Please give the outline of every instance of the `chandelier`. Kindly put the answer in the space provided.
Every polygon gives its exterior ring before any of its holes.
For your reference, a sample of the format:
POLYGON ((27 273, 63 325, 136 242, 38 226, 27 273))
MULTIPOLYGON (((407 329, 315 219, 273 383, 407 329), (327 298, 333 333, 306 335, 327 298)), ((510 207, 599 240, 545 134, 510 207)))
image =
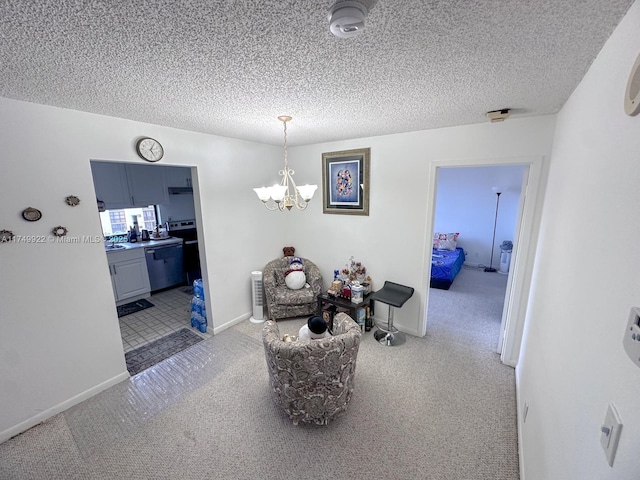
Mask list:
POLYGON ((264 204, 268 210, 277 210, 284 211, 284 209, 291 210, 293 206, 300 210, 305 210, 314 193, 318 185, 310 185, 296 186, 292 176, 296 173, 288 166, 287 145, 287 122, 291 120, 292 116, 279 116, 278 119, 283 122, 284 128, 284 169, 279 171, 279 175, 282 176, 281 182, 270 187, 253 188, 259 198, 264 204))

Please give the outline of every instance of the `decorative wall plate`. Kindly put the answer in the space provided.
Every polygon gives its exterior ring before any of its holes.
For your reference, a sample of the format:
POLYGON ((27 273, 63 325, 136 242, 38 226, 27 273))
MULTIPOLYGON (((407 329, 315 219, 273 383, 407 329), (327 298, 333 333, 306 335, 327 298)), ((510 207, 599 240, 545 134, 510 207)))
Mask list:
POLYGON ((52 233, 57 237, 63 237, 67 235, 68 231, 69 230, 65 227, 61 226, 58 226, 53 228, 52 233))
POLYGON ((42 213, 38 210, 34 208, 30 207, 29 207, 24 210, 23 209, 22 215, 25 220, 30 221, 37 221, 41 219, 42 215, 42 213))
POLYGON ((12 241, 14 237, 14 235, 12 231, 6 230, 0 230, 0 243, 7 243, 12 241))
POLYGON ((76 196, 72 195, 66 197, 65 200, 68 206, 76 206, 80 203, 80 199, 76 196))

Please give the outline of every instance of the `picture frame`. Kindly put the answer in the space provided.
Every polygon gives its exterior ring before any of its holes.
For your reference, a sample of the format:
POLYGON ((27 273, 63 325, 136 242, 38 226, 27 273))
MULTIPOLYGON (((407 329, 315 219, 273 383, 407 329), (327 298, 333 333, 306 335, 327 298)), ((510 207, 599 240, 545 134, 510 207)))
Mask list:
POLYGON ((322 153, 322 160, 323 214, 369 215, 369 185, 370 147, 350 150, 322 153))

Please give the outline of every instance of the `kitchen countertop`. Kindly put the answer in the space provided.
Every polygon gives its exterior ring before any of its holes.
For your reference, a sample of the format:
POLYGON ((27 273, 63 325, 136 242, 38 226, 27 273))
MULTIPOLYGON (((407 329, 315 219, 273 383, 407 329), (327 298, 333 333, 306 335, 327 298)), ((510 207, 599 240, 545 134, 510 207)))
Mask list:
POLYGON ((140 248, 164 246, 174 244, 183 244, 183 238, 170 237, 159 239, 154 239, 147 241, 139 241, 134 243, 124 242, 118 242, 114 244, 118 246, 122 246, 125 248, 117 248, 111 249, 107 247, 108 243, 104 245, 107 253, 115 252, 134 249, 140 248))

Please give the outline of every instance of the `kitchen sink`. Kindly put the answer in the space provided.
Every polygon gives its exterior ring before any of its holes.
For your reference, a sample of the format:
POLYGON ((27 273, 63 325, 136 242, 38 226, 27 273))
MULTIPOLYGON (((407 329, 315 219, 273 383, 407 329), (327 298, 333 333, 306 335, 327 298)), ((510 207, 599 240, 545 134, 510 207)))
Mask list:
POLYGON ((113 244, 115 245, 105 245, 106 252, 107 251, 109 251, 126 249, 127 247, 123 245, 113 244))

